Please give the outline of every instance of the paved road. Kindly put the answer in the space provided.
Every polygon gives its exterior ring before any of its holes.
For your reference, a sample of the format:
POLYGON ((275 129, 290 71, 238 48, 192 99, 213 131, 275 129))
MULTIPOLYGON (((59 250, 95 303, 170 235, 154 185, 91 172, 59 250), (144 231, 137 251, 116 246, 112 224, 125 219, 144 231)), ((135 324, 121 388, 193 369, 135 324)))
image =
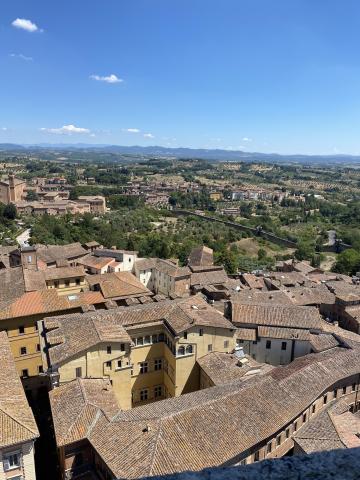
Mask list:
POLYGON ((27 246, 29 245, 28 241, 29 242, 31 231, 30 229, 27 229, 18 236, 16 238, 17 243, 21 246, 27 246))

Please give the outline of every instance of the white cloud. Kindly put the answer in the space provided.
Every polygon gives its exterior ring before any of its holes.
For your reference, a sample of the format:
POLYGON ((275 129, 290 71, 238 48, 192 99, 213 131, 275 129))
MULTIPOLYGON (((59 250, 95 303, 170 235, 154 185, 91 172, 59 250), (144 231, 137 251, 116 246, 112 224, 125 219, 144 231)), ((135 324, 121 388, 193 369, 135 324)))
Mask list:
POLYGON ((89 134, 90 130, 86 128, 78 127, 74 125, 70 124, 71 125, 64 125, 63 127, 59 128, 42 128, 39 130, 46 132, 46 133, 59 134, 71 135, 74 134, 89 134))
POLYGON ((18 54, 12 53, 11 52, 10 57, 17 58, 18 58, 25 61, 33 61, 33 57, 26 56, 22 54, 18 54))
POLYGON ((21 18, 17 18, 12 22, 12 26, 14 26, 16 28, 22 29, 32 33, 37 31, 41 31, 43 30, 39 30, 38 26, 30 20, 21 18))
POLYGON ((131 133, 140 133, 140 129, 136 128, 126 128, 128 129, 123 129, 124 132, 131 133))
POLYGON ((155 138, 153 134, 149 133, 145 133, 143 136, 145 137, 143 138, 147 138, 151 139, 155 138))
POLYGON ((102 76, 96 75, 92 74, 94 75, 90 75, 90 78, 97 81, 105 82, 111 84, 124 82, 122 81, 124 80, 118 77, 114 74, 110 74, 109 76, 102 76))
POLYGON ((9 129, 6 127, 2 127, 1 130, 5 132, 6 131, 9 129))
POLYGON ((244 142, 252 142, 252 139, 248 137, 243 137, 242 140, 244 142))

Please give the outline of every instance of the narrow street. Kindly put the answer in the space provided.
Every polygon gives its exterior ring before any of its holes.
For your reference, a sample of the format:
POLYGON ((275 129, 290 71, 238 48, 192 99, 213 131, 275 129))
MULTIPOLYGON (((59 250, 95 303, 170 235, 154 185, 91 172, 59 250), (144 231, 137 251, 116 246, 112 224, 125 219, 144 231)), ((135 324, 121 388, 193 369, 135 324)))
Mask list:
POLYGON ((17 242, 21 247, 30 245, 28 244, 29 241, 31 233, 31 229, 27 229, 15 238, 17 242))

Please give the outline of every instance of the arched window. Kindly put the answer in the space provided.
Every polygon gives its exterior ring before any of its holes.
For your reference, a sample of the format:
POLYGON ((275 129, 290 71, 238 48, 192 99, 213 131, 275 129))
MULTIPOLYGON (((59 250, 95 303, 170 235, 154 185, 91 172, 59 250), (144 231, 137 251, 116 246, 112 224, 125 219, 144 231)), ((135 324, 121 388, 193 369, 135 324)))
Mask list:
POLYGON ((186 353, 189 354, 193 353, 193 349, 192 345, 188 345, 186 348, 186 353))
POLYGON ((181 346, 178 348, 178 354, 177 352, 178 356, 186 355, 185 354, 185 347, 181 346))

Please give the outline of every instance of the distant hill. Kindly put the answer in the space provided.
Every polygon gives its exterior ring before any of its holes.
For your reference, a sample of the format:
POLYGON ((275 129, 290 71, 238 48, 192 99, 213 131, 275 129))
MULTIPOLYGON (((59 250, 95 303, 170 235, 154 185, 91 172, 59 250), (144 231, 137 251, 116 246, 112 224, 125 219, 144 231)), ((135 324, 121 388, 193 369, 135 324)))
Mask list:
POLYGON ((202 159, 215 162, 218 161, 233 161, 254 162, 258 161, 275 163, 330 164, 355 164, 360 163, 360 156, 344 155, 302 155, 298 154, 290 155, 282 155, 274 153, 265 153, 215 149, 170 148, 159 146, 129 146, 93 144, 88 144, 80 143, 78 144, 38 144, 32 145, 0 144, 0 151, 25 151, 48 150, 73 151, 79 150, 84 152, 89 151, 94 152, 133 155, 146 157, 153 156, 160 157, 191 158, 202 159))

